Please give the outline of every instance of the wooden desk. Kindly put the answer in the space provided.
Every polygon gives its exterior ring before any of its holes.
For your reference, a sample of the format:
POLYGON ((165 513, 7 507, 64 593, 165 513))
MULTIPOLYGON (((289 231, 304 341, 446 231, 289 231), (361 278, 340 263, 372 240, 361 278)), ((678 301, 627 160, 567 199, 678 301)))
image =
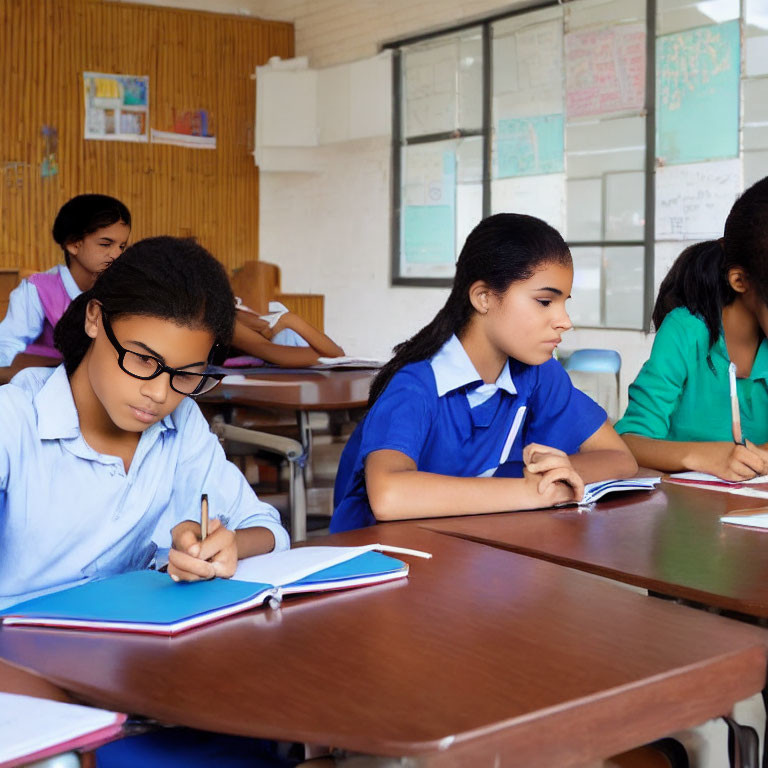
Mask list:
POLYGON ((248 375, 249 384, 222 384, 210 393, 196 399, 201 403, 207 403, 276 408, 296 412, 301 442, 307 454, 311 448, 311 432, 309 426, 309 411, 331 411, 364 408, 367 404, 369 387, 378 370, 364 369, 341 371, 321 371, 309 373, 269 373, 248 375))
POLYGON ((655 600, 556 565, 428 531, 408 522, 329 537, 321 543, 356 544, 380 540, 433 552, 430 562, 412 558, 409 581, 309 598, 288 598, 279 611, 258 610, 173 638, 22 628, 0 628, 0 657, 29 668, 92 703, 169 722, 230 733, 331 744, 371 754, 417 756, 419 766, 579 766, 728 712, 733 703, 762 689, 766 667, 765 630, 667 602, 655 600))
POLYGON ((655 591, 756 617, 768 618, 768 539, 763 532, 721 524, 718 517, 732 510, 766 506, 766 500, 663 483, 659 490, 649 493, 623 494, 601 501, 584 512, 574 508, 422 521, 423 527, 496 546, 611 578, 655 591))
POLYGON ((53 367, 58 366, 61 362, 50 357, 23 353, 19 353, 14 359, 11 366, 5 367, 0 367, 0 385, 8 383, 13 376, 21 370, 28 367, 53 367))

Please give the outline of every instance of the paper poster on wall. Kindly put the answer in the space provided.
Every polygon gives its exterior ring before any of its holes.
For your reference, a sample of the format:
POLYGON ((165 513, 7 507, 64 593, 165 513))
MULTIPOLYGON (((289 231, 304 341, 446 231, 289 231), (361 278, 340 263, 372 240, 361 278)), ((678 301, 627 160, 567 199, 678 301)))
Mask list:
POLYGON ((585 31, 572 32, 565 36, 566 109, 569 118, 602 115, 613 112, 641 110, 644 106, 645 94, 645 26, 641 24, 626 24, 585 31))
POLYGON ((496 135, 496 176, 500 178, 523 175, 537 175, 562 172, 564 168, 564 120, 562 115, 547 115, 543 116, 499 120, 496 135))
POLYGON ((740 163, 738 159, 679 165, 658 168, 656 172, 656 240, 702 240, 722 237, 726 217, 742 188, 740 163))
POLYGON ((716 158, 737 157, 739 150, 739 108, 740 40, 739 20, 659 37, 657 41, 657 124, 656 153, 662 164, 687 163, 716 158))
POLYGON ((405 277, 431 277, 452 275, 456 258, 456 159, 454 151, 449 150, 438 153, 428 152, 424 154, 410 153, 407 160, 406 179, 410 182, 406 188, 402 218, 401 275, 405 277))
POLYGON ((496 118, 515 117, 561 113, 563 108, 562 41, 562 22, 558 20, 529 26, 504 33, 494 32, 493 49, 493 67, 494 109, 496 118))
POLYGON ((131 76, 88 72, 83 73, 85 103, 84 139, 144 142, 149 141, 149 76, 131 76))

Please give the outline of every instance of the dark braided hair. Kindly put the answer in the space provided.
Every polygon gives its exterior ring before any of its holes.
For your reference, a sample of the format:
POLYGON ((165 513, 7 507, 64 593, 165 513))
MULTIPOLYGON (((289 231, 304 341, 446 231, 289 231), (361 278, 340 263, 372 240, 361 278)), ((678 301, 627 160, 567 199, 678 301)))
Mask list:
POLYGON ((764 303, 768 304, 768 177, 764 177, 744 192, 735 202, 726 220, 723 239, 706 241, 688 247, 678 257, 661 284, 653 312, 653 322, 657 330, 668 313, 678 307, 685 307, 693 314, 703 318, 709 333, 710 347, 716 343, 720 333, 723 309, 734 301, 737 295, 728 282, 728 271, 735 267, 743 268, 764 303))
POLYGON ((67 266, 70 265, 71 257, 66 246, 81 239, 86 235, 121 221, 130 228, 131 224, 131 215, 127 207, 120 201, 110 196, 99 194, 83 194, 72 198, 62 206, 57 215, 52 228, 53 239, 63 250, 67 266))
POLYGON ((485 281, 496 295, 502 295, 512 283, 530 278, 539 267, 548 263, 571 264, 571 254, 561 235, 552 227, 540 219, 523 214, 503 213, 491 216, 481 221, 469 235, 458 259, 452 290, 444 306, 430 323, 409 339, 394 348, 395 355, 380 371, 371 385, 369 407, 373 405, 396 372, 407 364, 432 357, 453 334, 459 335, 466 327, 475 311, 469 299, 469 289, 476 281, 485 281))
POLYGON ((93 287, 76 298, 55 327, 54 344, 63 356, 67 373, 71 375, 81 362, 92 341, 84 330, 86 307, 91 300, 97 300, 111 319, 126 315, 150 316, 170 320, 179 325, 210 330, 217 344, 224 348, 231 340, 235 320, 234 298, 225 269, 210 253, 193 239, 163 236, 141 240, 130 247, 99 275, 93 287))

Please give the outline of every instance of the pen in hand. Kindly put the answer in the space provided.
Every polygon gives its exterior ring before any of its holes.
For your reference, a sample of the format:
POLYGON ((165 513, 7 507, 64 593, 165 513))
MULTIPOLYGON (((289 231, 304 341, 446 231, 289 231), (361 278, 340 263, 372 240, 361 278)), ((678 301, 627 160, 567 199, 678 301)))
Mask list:
POLYGON ((736 368, 735 364, 731 362, 728 367, 731 404, 732 428, 732 434, 734 443, 738 445, 744 445, 746 444, 742 434, 740 419, 740 412, 736 384, 736 368))
POLYGON ((208 534, 209 514, 208 498, 207 494, 202 494, 201 499, 201 541, 205 540, 208 534))

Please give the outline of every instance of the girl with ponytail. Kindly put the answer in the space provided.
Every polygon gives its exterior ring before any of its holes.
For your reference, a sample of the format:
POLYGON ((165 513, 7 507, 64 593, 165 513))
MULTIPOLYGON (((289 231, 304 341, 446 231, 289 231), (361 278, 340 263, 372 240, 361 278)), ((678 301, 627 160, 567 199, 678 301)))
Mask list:
POLYGON ((385 520, 456 515, 545 507, 582 498, 584 482, 632 475, 637 470, 634 460, 598 405, 574 387, 552 353, 571 324, 564 305, 571 292, 573 273, 570 251, 557 231, 538 218, 516 214, 499 214, 483 220, 469 236, 458 259, 454 284, 446 304, 429 324, 409 340, 397 346, 392 360, 381 370, 371 388, 368 413, 345 448, 337 477, 331 531, 348 530, 385 520))
POLYGON ((756 183, 738 198, 726 220, 723 239, 693 244, 682 252, 661 284, 652 318, 657 331, 650 357, 630 387, 628 410, 616 426, 640 465, 670 472, 694 469, 732 482, 768 473, 768 289, 768 176, 756 183), (728 367, 732 361, 736 365, 737 385, 744 445, 733 443, 728 367))

